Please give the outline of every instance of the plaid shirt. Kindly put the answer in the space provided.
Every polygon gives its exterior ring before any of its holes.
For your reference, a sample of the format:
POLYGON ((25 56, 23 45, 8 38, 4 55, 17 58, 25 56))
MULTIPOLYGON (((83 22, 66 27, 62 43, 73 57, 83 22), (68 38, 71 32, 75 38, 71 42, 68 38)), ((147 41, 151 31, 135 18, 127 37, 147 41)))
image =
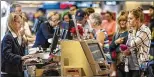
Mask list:
POLYGON ((132 53, 136 54, 136 52, 134 52, 134 49, 137 49, 137 57, 139 64, 144 61, 147 61, 149 59, 148 55, 149 57, 149 52, 151 41, 151 32, 149 28, 147 26, 143 25, 137 30, 136 34, 130 33, 129 33, 127 42, 127 46, 128 46, 131 52, 132 53))

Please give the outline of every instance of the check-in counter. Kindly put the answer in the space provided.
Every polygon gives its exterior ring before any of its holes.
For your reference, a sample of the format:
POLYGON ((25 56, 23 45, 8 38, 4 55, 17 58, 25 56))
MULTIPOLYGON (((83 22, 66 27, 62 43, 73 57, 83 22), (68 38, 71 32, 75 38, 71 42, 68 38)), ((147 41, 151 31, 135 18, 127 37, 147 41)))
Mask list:
POLYGON ((93 40, 83 41, 85 40, 80 41, 68 40, 63 40, 60 42, 61 48, 61 76, 82 76, 91 77, 95 76, 108 77, 108 76, 110 72, 108 67, 105 62, 107 62, 106 59, 106 58, 102 50, 97 41, 93 40))
POLYGON ((49 49, 45 50, 47 51, 40 50, 37 48, 33 48, 29 49, 29 54, 36 58, 42 59, 41 60, 41 61, 37 63, 31 63, 27 64, 28 68, 28 71, 30 71, 29 74, 34 74, 29 76, 41 77, 45 75, 44 71, 45 72, 48 72, 48 70, 54 70, 58 72, 59 74, 60 72, 59 73, 60 67, 59 69, 60 65, 59 66, 60 62, 59 64, 60 60, 60 55, 49 55, 50 53, 49 49), (39 50, 39 54, 38 52, 39 50))

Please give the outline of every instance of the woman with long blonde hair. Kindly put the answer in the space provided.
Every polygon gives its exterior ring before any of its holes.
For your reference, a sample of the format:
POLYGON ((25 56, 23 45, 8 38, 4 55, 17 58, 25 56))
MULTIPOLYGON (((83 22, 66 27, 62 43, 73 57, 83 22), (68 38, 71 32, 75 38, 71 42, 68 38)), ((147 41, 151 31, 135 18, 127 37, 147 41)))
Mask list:
POLYGON ((11 13, 10 14, 8 20, 8 29, 9 29, 8 31, 5 35, 2 41, 1 48, 1 59, 2 57, 1 64, 1 73, 2 77, 24 77, 23 74, 22 63, 26 63, 31 61, 27 59, 33 57, 29 55, 24 56, 24 45, 22 45, 22 32, 21 34, 22 28, 22 19, 20 15, 19 14, 11 13))
POLYGON ((111 65, 111 69, 113 72, 112 71, 111 76, 125 77, 125 71, 122 69, 125 68, 121 65, 124 65, 124 61, 123 63, 122 58, 123 60, 120 48, 120 44, 126 44, 128 34, 127 25, 127 14, 123 11, 122 11, 119 16, 117 20, 118 25, 117 27, 117 31, 114 35, 114 36, 110 45, 110 50, 112 58, 113 63, 112 61, 111 65), (117 72, 118 75, 116 75, 116 70, 117 72))

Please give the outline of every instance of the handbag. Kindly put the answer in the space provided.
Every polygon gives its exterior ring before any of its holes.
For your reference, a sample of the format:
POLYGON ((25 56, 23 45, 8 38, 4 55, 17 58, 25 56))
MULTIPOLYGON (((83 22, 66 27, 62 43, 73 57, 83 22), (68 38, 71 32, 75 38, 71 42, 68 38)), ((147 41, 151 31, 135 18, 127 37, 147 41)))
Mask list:
POLYGON ((124 68, 125 68, 125 64, 126 63, 122 62, 118 64, 117 67, 120 71, 125 71, 124 68))

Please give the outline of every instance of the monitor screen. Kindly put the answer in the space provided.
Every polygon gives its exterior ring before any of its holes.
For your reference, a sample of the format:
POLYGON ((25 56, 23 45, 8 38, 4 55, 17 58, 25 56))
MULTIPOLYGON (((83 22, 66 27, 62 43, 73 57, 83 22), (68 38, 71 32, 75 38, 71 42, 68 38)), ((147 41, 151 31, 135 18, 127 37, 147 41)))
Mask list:
POLYGON ((69 27, 69 23, 68 23, 64 21, 62 21, 61 24, 62 29, 60 30, 61 32, 61 39, 66 39, 68 32, 69 27))
POLYGON ((51 53, 53 53, 57 46, 60 35, 60 27, 57 27, 54 33, 53 39, 52 40, 50 53, 49 55, 51 55, 51 53))
POLYGON ((100 48, 98 43, 89 43, 88 45, 90 50, 92 53, 94 60, 98 62, 103 61, 105 60, 102 52, 100 48))
POLYGON ((66 39, 68 32, 68 30, 66 29, 61 29, 61 39, 66 39))

